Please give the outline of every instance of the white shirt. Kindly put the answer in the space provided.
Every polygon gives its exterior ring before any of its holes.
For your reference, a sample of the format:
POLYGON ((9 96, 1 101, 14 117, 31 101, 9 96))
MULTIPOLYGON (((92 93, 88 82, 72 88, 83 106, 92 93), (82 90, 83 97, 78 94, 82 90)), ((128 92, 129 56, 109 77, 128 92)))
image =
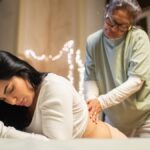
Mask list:
POLYGON ((118 104, 125 100, 134 93, 138 91, 142 86, 143 85, 143 81, 140 78, 136 77, 129 77, 129 79, 121 85, 115 88, 109 92, 105 94, 101 95, 99 95, 98 87, 96 83, 96 81, 85 81, 84 85, 85 87, 85 99, 88 100, 97 98, 99 101, 103 110, 110 107, 118 104))
POLYGON ((81 137, 85 130, 87 125, 88 119, 88 111, 87 106, 84 100, 81 99, 81 98, 69 81, 62 77, 51 73, 47 75, 42 84, 42 85, 37 102, 34 114, 32 120, 31 124, 29 126, 26 130, 27 131, 45 135, 46 136, 51 139, 66 139, 77 138, 81 137))
POLYGON ((88 120, 88 111, 86 103, 80 96, 68 80, 60 76, 50 73, 44 78, 37 101, 37 102, 31 123, 30 124, 26 129, 26 131, 30 133, 19 131, 11 127, 6 127, 0 120, 0 137, 3 138, 15 138, 19 139, 30 138, 44 140, 54 139, 59 140, 63 140, 75 138, 80 138, 84 132, 87 126, 88 120))

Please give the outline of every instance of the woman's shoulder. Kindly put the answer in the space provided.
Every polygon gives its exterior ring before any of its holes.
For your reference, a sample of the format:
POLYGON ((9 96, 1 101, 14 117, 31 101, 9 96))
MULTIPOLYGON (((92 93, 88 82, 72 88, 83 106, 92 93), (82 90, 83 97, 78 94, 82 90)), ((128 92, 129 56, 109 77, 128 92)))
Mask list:
POLYGON ((53 73, 49 73, 44 79, 42 83, 38 98, 38 102, 39 104, 40 110, 45 110, 45 107, 50 106, 61 106, 66 102, 67 104, 68 98, 71 101, 74 92, 73 91, 73 87, 72 85, 66 78, 53 73))
POLYGON ((44 103, 44 104, 48 102, 51 102, 51 99, 55 97, 59 97, 65 94, 66 92, 71 91, 72 87, 71 89, 71 84, 67 79, 63 77, 53 73, 49 73, 44 79, 41 85, 41 86, 38 98, 39 98, 40 104, 44 103))
POLYGON ((46 91, 52 90, 53 91, 66 88, 69 87, 71 87, 71 82, 66 78, 62 76, 58 75, 54 73, 48 73, 46 77, 44 79, 41 86, 41 90, 46 91))
POLYGON ((101 36, 103 32, 103 30, 99 30, 89 35, 87 39, 88 43, 90 41, 95 41, 99 40, 99 39, 101 36))
POLYGON ((142 28, 138 27, 133 27, 131 30, 132 34, 132 38, 146 37, 148 37, 148 33, 147 35, 146 30, 145 32, 142 28))
POLYGON ((58 75, 54 73, 48 73, 47 76, 46 75, 43 81, 44 84, 51 82, 49 83, 57 83, 60 82, 58 83, 63 82, 68 82, 70 81, 66 78, 62 76, 58 75))

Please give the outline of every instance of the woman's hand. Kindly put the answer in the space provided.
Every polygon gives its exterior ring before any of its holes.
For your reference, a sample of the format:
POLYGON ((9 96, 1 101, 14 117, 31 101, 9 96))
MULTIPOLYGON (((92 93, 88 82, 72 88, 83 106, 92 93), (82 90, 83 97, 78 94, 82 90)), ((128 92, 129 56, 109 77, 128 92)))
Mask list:
POLYGON ((101 112, 102 111, 100 103, 98 100, 99 99, 90 99, 90 101, 89 99, 87 103, 90 117, 90 120, 91 118, 93 122, 97 124, 100 111, 101 112))

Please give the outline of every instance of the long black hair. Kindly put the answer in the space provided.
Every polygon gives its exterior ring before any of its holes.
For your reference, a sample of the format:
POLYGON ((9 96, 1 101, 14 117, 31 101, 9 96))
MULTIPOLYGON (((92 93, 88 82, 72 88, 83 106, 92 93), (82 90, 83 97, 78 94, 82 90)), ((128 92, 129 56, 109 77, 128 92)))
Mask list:
POLYGON ((110 0, 110 1, 106 6, 106 12, 112 13, 114 10, 121 9, 127 10, 130 15, 131 15, 132 19, 132 24, 135 24, 136 21, 142 12, 141 6, 139 4, 137 0, 110 0))
MULTIPOLYGON (((43 73, 38 71, 28 63, 25 61, 17 57, 8 51, 0 50, 0 80, 8 80, 12 78, 13 76, 17 76, 22 78, 28 80, 29 82, 35 90, 38 88, 41 83, 43 79, 47 74, 48 73, 43 73)), ((13 106, 4 102, 1 99, 0 101, 0 120, 3 121, 6 126, 13 126, 17 129, 21 130, 25 128, 29 123, 30 121, 28 115, 27 116, 28 109, 27 107, 17 106, 13 106)))

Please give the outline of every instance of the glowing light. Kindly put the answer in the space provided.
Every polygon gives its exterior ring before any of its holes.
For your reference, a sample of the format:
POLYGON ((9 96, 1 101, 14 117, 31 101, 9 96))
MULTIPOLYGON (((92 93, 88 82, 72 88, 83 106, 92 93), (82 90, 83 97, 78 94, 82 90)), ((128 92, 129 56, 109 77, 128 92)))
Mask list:
POLYGON ((83 99, 84 97, 83 93, 84 95, 83 91, 84 93, 84 87, 83 89, 84 85, 83 87, 84 82, 83 84, 84 78, 84 67, 81 57, 81 53, 80 55, 81 51, 78 49, 76 52, 76 59, 75 59, 78 66, 79 78, 79 93, 82 97, 83 99))
POLYGON ((67 61, 69 70, 68 73, 67 77, 73 85, 74 83, 74 73, 73 75, 74 69, 74 57, 75 59, 76 64, 77 62, 78 69, 77 67, 79 74, 79 93, 83 98, 83 82, 84 66, 82 62, 81 56, 80 52, 81 53, 79 49, 76 52, 76 54, 74 54, 74 42, 75 41, 71 40, 67 42, 66 42, 63 47, 59 52, 58 54, 54 56, 50 55, 46 56, 47 55, 43 54, 39 56, 38 57, 34 51, 30 49, 26 49, 25 52, 25 57, 27 57, 29 59, 34 59, 40 61, 50 61, 48 60, 54 61, 58 60, 63 56, 64 52, 67 53, 67 61))

